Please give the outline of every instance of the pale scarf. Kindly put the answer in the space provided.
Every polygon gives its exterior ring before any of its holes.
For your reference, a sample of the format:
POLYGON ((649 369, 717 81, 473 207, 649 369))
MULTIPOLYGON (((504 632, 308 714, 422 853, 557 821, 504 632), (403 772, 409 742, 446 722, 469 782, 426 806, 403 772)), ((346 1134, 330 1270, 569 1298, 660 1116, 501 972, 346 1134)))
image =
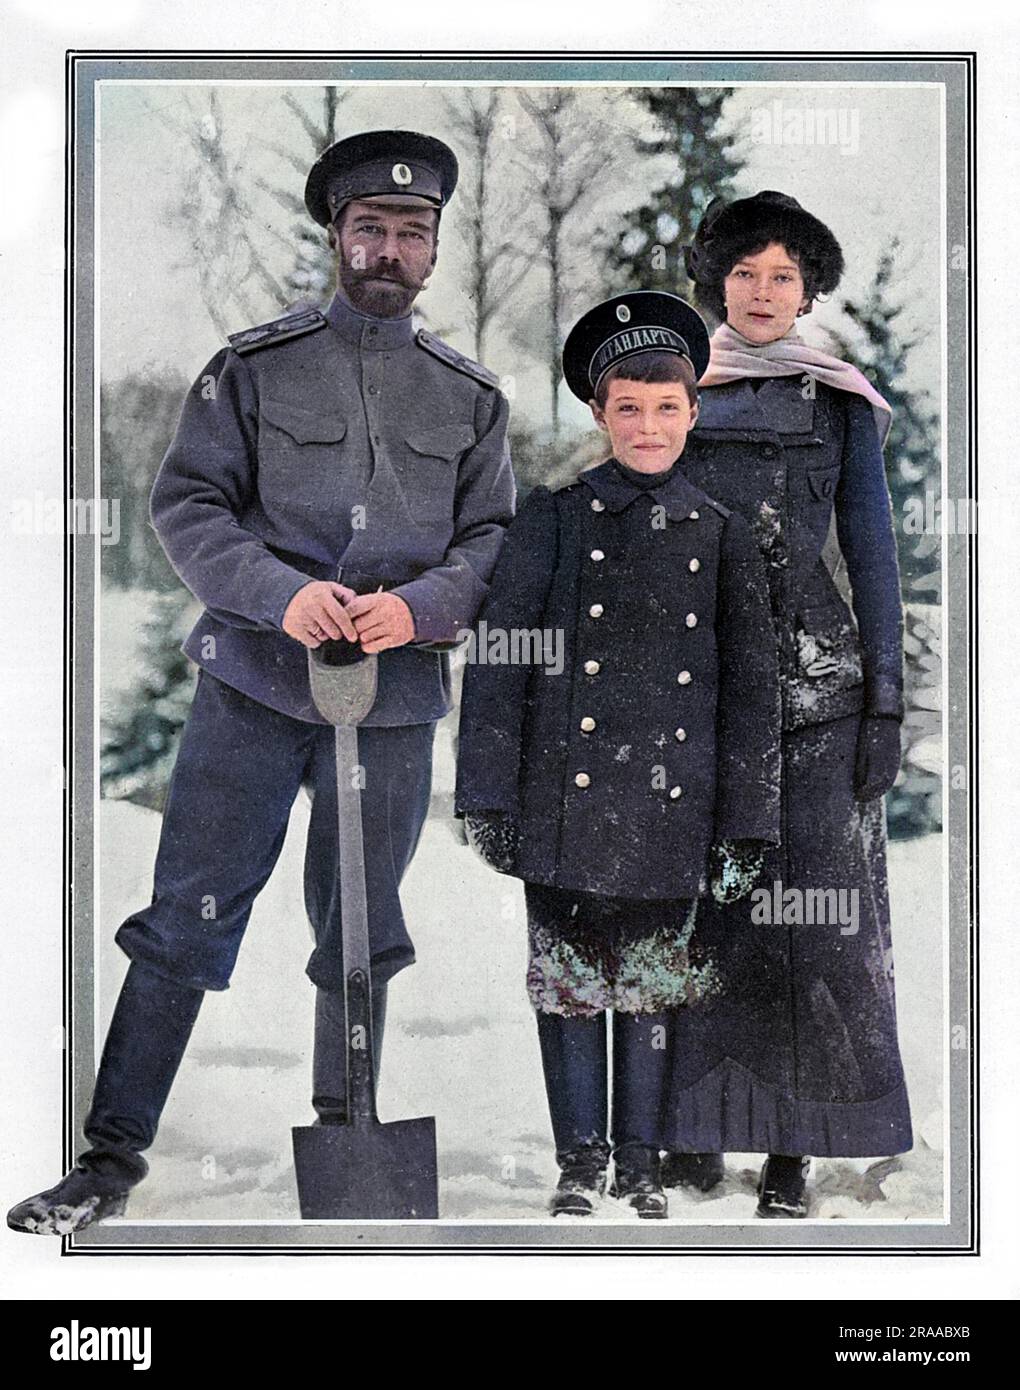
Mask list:
POLYGON ((880 444, 884 446, 892 418, 892 408, 858 369, 831 354, 807 344, 802 340, 794 324, 782 338, 762 345, 751 343, 724 321, 712 335, 710 363, 698 386, 710 386, 728 383, 739 379, 807 375, 832 387, 860 395, 870 403, 874 411, 880 444))

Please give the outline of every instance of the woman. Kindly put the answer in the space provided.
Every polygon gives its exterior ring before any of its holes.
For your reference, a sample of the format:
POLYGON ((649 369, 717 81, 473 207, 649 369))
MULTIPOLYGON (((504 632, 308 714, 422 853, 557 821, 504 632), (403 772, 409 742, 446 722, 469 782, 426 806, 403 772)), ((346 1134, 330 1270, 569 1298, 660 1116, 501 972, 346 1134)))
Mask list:
POLYGON ((717 198, 707 209, 686 258, 699 303, 720 320, 702 387, 700 416, 684 457, 690 481, 749 521, 767 564, 783 694, 782 845, 769 853, 751 904, 705 905, 698 935, 721 969, 723 992, 707 1011, 677 1015, 665 1182, 709 1189, 722 1178, 722 1151, 765 1151, 757 1213, 764 1217, 804 1217, 809 1157, 900 1153, 912 1147, 909 1109, 896 1033, 882 799, 899 772, 902 707, 902 618, 895 540, 881 450, 892 412, 857 369, 801 341, 795 323, 839 283, 844 259, 833 233, 789 196, 768 191, 728 204, 717 198), (823 559, 832 516, 852 592, 853 617, 823 559))
POLYGON ((509 529, 478 628, 512 647, 523 637, 560 635, 561 661, 532 665, 487 647, 467 669, 461 707, 457 800, 471 842, 493 867, 524 879, 529 941, 527 992, 534 1006, 560 1177, 549 1207, 554 1215, 590 1216, 603 1191, 610 1153, 606 1014, 612 1011, 612 1191, 645 1220, 668 1214, 659 1174, 664 1098, 670 1084, 670 1009, 694 1007, 715 989, 714 971, 693 940, 695 900, 706 891, 710 865, 720 892, 741 891, 728 881, 764 840, 779 841, 779 694, 764 567, 747 523, 689 484, 682 472, 684 446, 697 413, 697 381, 709 358, 708 334, 700 317, 675 295, 634 291, 594 307, 574 326, 563 350, 566 381, 608 437, 613 457, 557 492, 535 487, 509 529))

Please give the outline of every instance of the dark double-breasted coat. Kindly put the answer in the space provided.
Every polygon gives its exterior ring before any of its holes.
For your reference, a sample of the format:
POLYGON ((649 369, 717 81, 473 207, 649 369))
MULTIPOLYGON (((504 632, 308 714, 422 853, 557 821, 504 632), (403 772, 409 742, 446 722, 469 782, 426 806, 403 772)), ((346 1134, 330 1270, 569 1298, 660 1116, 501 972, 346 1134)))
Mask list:
POLYGON ((458 813, 489 810, 514 814, 521 834, 515 874, 530 883, 636 899, 680 899, 705 893, 708 847, 720 838, 778 839, 779 708, 774 639, 763 567, 748 526, 674 470, 658 488, 635 487, 612 459, 557 492, 536 487, 509 530, 481 616, 479 644, 466 671, 461 713, 457 795, 458 813), (562 666, 486 661, 494 633, 544 633, 547 654, 561 644, 562 666))
POLYGON ((767 921, 753 921, 749 900, 723 907, 708 901, 699 915, 698 936, 717 965, 724 987, 704 1010, 676 1015, 674 1089, 665 1144, 682 1149, 849 1155, 896 1153, 912 1146, 910 1114, 897 1039, 882 802, 859 803, 852 782, 861 716, 899 717, 902 709, 902 617, 895 540, 881 448, 871 407, 862 397, 790 376, 707 388, 683 458, 689 477, 750 523, 766 563, 783 693, 782 845, 768 854, 761 882, 770 892, 797 890, 784 921, 774 907, 767 921), (842 920, 810 921, 795 910, 812 890, 842 895, 842 920), (822 553, 833 521, 853 598, 850 610, 822 553))

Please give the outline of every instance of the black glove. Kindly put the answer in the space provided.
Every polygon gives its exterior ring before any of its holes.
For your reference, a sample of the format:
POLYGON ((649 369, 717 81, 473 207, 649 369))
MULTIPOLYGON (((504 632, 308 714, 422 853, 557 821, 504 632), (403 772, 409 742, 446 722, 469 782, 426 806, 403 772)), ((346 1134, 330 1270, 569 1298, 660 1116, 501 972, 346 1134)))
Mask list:
POLYGON ((854 788, 857 798, 862 801, 868 801, 881 797, 892 788, 900 768, 901 758, 900 722, 895 718, 883 716, 865 716, 861 721, 857 743, 854 788))
POLYGON ((512 873, 518 846, 518 832, 516 820, 509 813, 500 811, 469 812, 465 817, 465 826, 469 845, 494 869, 502 873, 512 873))
POLYGON ((755 885, 763 866, 766 847, 761 841, 753 840, 723 841, 711 848, 711 885, 712 895, 716 902, 723 904, 735 902, 748 895, 755 885))

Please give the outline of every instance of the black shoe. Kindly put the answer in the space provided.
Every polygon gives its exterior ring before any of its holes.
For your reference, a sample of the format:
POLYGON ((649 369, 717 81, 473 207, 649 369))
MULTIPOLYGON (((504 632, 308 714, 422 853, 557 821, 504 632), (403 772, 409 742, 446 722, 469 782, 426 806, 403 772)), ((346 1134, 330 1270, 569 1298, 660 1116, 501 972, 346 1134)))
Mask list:
POLYGON ((798 1219, 806 1217, 808 1213, 806 1187, 811 1161, 808 1157, 769 1154, 763 1166, 758 1186, 758 1202, 756 1216, 767 1219, 798 1219))
POLYGON ((549 1210, 552 1215, 588 1216, 592 1214, 596 1203, 605 1193, 609 1145, 594 1142, 556 1155, 561 1171, 556 1191, 549 1201, 549 1210))
POLYGON ((614 1177, 610 1195, 620 1200, 625 1200, 641 1219, 665 1219, 668 1215, 668 1203, 661 1183, 659 1153, 657 1149, 638 1144, 628 1144, 619 1147, 614 1154, 614 1177))
POLYGON ((724 1166, 723 1155, 719 1153, 683 1153, 669 1152, 662 1161, 661 1170, 662 1186, 667 1189, 688 1187, 706 1193, 715 1188, 724 1178, 724 1166))
POLYGON ((54 1234, 60 1236, 68 1235, 109 1217, 123 1215, 129 1190, 111 1191, 108 1183, 81 1167, 75 1167, 55 1187, 28 1198, 11 1208, 7 1216, 7 1224, 12 1230, 39 1235, 54 1234))

